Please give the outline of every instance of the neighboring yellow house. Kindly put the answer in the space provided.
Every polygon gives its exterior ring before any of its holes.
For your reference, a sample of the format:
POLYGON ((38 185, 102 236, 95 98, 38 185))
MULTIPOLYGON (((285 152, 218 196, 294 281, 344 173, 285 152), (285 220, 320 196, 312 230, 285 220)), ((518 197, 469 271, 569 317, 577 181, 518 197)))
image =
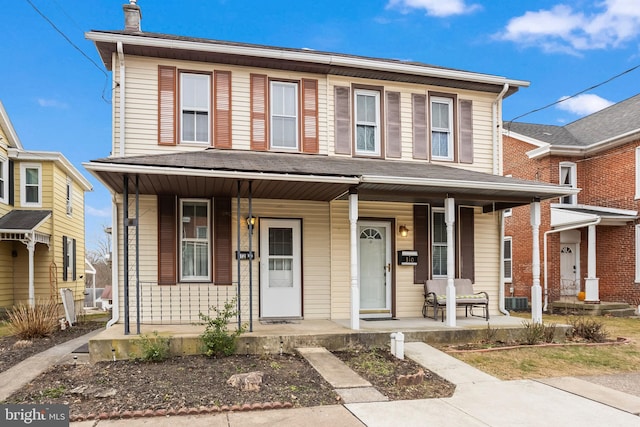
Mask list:
POLYGON ((76 305, 81 307, 85 288, 84 279, 85 244, 84 193, 92 189, 91 184, 61 153, 25 150, 3 106, 0 101, 0 310, 4 311, 19 303, 32 304, 39 300, 52 298, 61 302, 59 290, 65 288, 71 289, 76 305))
MULTIPOLYGON (((501 210, 529 203, 535 213, 540 201, 573 191, 554 185, 501 177, 501 101, 529 82, 411 62, 140 32, 140 6, 124 5, 127 27, 124 31, 90 31, 86 36, 95 44, 107 69, 114 73, 112 156, 83 164, 114 194, 113 218, 114 322, 123 322, 127 333, 130 321, 154 323, 189 323, 198 320, 198 314, 237 296, 242 321, 296 319, 348 319, 352 329, 358 329, 361 319, 421 316, 424 280, 436 277, 448 278, 453 292, 453 277, 472 278, 477 290, 489 292, 491 314, 498 314, 502 305, 501 210)), ((456 308, 450 305, 446 322, 455 327, 456 308)))

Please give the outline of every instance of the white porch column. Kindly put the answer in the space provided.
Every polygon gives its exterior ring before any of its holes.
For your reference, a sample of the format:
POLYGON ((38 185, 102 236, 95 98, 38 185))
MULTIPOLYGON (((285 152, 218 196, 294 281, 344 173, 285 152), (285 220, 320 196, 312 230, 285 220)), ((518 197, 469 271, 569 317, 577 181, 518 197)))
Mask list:
POLYGON ((35 243, 33 239, 30 239, 26 244, 28 251, 28 262, 29 266, 28 279, 29 300, 28 303, 31 308, 35 307, 35 297, 34 274, 34 257, 35 243))
POLYGON ((350 326, 353 330, 359 330, 359 319, 360 303, 359 294, 358 271, 358 235, 357 231, 358 209, 358 193, 354 191, 349 193, 349 211, 350 233, 350 267, 351 301, 350 326))
POLYGON ((454 327, 456 326, 456 305, 455 298, 456 292, 454 283, 455 273, 455 244, 454 235, 455 213, 455 202, 454 198, 449 197, 445 199, 445 218, 447 233, 447 268, 446 309, 446 322, 447 326, 454 327))
POLYGON ((588 225, 588 256, 587 277, 585 280, 585 302, 590 303, 599 303, 599 278, 596 277, 596 225, 588 225))
POLYGON ((531 203, 530 208, 532 232, 533 237, 532 242, 532 280, 533 278, 531 293, 532 315, 532 322, 538 324, 542 323, 542 289, 540 283, 540 273, 541 267, 540 262, 539 231, 541 222, 540 211, 540 202, 537 200, 531 203))

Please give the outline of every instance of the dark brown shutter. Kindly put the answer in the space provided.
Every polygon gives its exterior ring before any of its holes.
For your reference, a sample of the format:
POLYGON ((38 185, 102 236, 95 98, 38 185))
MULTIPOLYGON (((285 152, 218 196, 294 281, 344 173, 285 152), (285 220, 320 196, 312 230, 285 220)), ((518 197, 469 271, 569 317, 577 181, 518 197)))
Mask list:
POLYGON ((425 205, 414 205, 413 210, 414 243, 414 247, 418 252, 418 263, 414 268, 414 283, 419 284, 424 284, 425 280, 429 279, 430 265, 430 252, 429 223, 429 206, 425 205))
POLYGON ((459 161, 462 163, 473 163, 473 121, 472 100, 460 100, 460 146, 459 161))
POLYGON ((232 237, 231 210, 232 204, 230 198, 219 197, 214 199, 214 265, 215 270, 214 277, 214 281, 216 285, 232 285, 232 237))
POLYGON ((251 150, 257 150, 264 151, 268 149, 267 142, 267 75, 250 74, 250 91, 251 97, 250 101, 251 119, 251 150))
POLYGON ((386 92, 386 129, 387 157, 393 158, 397 158, 401 157, 401 128, 400 105, 400 92, 386 92))
MULTIPOLYGON (((176 94, 176 87, 177 75, 175 67, 159 66, 158 69, 158 145, 176 145, 176 136, 177 132, 176 121, 176 111, 177 107, 176 94)), ((124 142, 120 140, 120 145, 124 142)))
POLYGON ((335 135, 335 150, 336 154, 351 154, 351 124, 350 93, 350 88, 346 87, 336 86, 334 89, 334 103, 335 127, 334 131, 335 135))
POLYGON ((218 148, 232 148, 232 124, 231 101, 231 72, 227 71, 215 71, 214 74, 214 129, 214 146, 218 148))
POLYGON ((467 207, 459 207, 459 223, 458 244, 460 257, 459 261, 460 271, 460 277, 470 279, 473 283, 475 280, 475 269, 474 246, 474 209, 467 207))
POLYGON ((426 104, 427 99, 426 95, 416 94, 412 94, 412 112, 413 116, 412 120, 413 130, 413 157, 417 159, 428 159, 428 149, 427 102, 426 104))
POLYGON ((302 151, 306 153, 319 153, 318 121, 318 80, 304 79, 302 81, 302 151))
POLYGON ((9 170, 8 171, 8 183, 9 187, 8 202, 9 205, 14 206, 15 202, 14 200, 15 196, 15 189, 14 191, 15 179, 14 171, 15 169, 14 162, 13 160, 9 160, 8 165, 9 170))
POLYGON ((72 239, 72 257, 71 259, 73 260, 72 279, 74 282, 77 278, 77 271, 76 250, 76 239, 72 239))
POLYGON ((177 204, 175 196, 158 195, 157 199, 158 223, 158 285, 175 285, 177 278, 177 211, 177 204))
POLYGON ((67 241, 67 237, 63 235, 63 268, 62 275, 63 281, 67 281, 68 277, 67 271, 68 269, 68 256, 67 241))

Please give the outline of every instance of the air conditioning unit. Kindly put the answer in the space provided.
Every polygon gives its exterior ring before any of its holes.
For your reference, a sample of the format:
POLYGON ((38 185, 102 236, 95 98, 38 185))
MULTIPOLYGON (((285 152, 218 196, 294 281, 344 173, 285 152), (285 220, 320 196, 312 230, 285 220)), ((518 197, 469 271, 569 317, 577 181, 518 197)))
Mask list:
POLYGON ((524 311, 528 310, 528 301, 527 297, 505 297, 505 309, 507 310, 520 311, 524 311))

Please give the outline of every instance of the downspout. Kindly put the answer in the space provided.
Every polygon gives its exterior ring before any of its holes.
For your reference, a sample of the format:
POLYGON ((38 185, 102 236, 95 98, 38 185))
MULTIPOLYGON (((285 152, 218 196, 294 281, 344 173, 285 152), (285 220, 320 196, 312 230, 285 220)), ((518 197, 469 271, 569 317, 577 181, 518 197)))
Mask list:
POLYGON ((493 174, 497 176, 500 172, 500 140, 502 133, 498 128, 502 125, 498 121, 498 105, 509 88, 509 84, 505 82, 503 88, 492 104, 492 121, 493 143, 493 151, 494 155, 493 168, 493 174))
POLYGON ((505 309, 505 291, 504 268, 504 238, 505 234, 504 215, 504 209, 499 212, 500 241, 499 252, 500 265, 499 268, 500 279, 499 281, 500 285, 499 290, 499 311, 506 316, 510 316, 510 312, 505 309))
POLYGON ((119 267, 119 255, 118 224, 117 220, 118 216, 117 206, 115 193, 112 193, 112 231, 111 240, 112 238, 111 255, 112 281, 112 319, 107 323, 106 328, 109 328, 119 321, 119 288, 118 283, 119 273, 118 275, 119 267))
POLYGON ((601 222, 601 217, 597 217, 599 218, 589 223, 583 224, 578 224, 558 229, 549 230, 544 233, 543 244, 543 254, 544 262, 543 266, 544 270, 544 300, 543 311, 547 311, 548 303, 548 288, 547 265, 547 235, 549 234, 576 229, 586 227, 593 225, 597 225, 601 222))
POLYGON ((125 152, 124 144, 125 142, 125 63, 124 59, 123 46, 122 42, 117 42, 118 61, 120 66, 119 77, 119 126, 119 156, 124 158, 125 152))

